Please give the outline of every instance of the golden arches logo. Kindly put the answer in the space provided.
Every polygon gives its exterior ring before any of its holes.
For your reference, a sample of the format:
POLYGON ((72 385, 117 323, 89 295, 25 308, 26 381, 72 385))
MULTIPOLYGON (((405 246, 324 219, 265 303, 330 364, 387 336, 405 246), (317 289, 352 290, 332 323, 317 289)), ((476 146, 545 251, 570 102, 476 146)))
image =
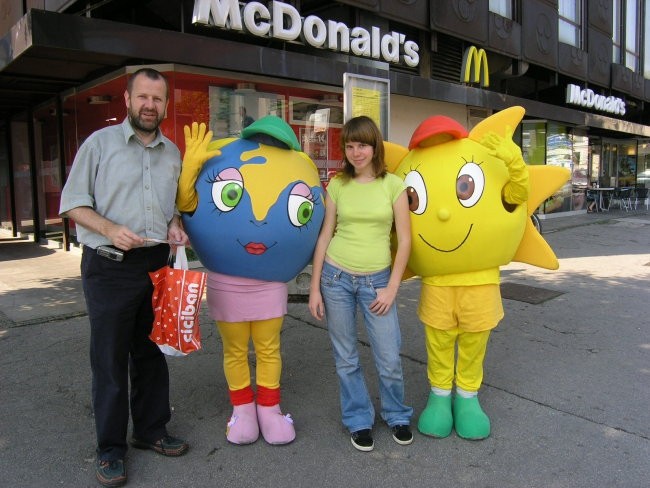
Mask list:
POLYGON ((474 65, 474 74, 472 82, 475 83, 480 83, 482 87, 489 87, 489 73, 487 55, 484 49, 479 49, 474 46, 470 46, 465 51, 463 58, 461 82, 470 83, 471 66, 474 65))

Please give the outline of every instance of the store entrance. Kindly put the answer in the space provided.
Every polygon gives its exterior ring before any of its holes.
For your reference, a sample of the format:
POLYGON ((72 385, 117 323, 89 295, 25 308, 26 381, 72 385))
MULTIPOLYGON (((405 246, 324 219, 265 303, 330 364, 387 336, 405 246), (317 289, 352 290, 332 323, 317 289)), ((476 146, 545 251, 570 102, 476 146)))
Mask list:
POLYGON ((634 187, 636 184, 637 160, 637 142, 635 139, 625 140, 602 139, 602 154, 598 182, 601 187, 634 187))

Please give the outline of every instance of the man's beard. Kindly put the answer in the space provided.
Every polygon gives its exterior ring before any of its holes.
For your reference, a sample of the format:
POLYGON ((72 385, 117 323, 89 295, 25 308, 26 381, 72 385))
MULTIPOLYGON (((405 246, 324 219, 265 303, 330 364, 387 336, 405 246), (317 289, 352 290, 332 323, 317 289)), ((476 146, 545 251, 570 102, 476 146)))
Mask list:
POLYGON ((136 114, 129 106, 128 113, 129 120, 134 129, 147 133, 152 133, 156 131, 163 119, 163 116, 162 116, 156 112, 156 117, 154 121, 144 121, 141 117, 142 110, 136 114))

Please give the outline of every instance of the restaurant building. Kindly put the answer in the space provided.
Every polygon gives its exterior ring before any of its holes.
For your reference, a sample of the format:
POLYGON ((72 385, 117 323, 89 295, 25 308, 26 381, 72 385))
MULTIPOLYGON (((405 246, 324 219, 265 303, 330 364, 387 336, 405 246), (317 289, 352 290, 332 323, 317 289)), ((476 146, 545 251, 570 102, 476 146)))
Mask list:
POLYGON ((74 243, 74 227, 57 215, 61 188, 80 144, 96 129, 121 122, 125 116, 124 90, 128 75, 143 66, 152 66, 165 73, 170 81, 170 105, 161 130, 184 150, 183 126, 194 121, 206 121, 218 137, 238 136, 245 118, 273 114, 283 117, 295 131, 303 147, 319 167, 324 183, 341 162, 338 137, 344 119, 378 102, 386 139, 406 146, 415 127, 428 116, 444 114, 470 128, 494 112, 513 105, 522 105, 527 113, 515 136, 528 164, 558 165, 571 169, 572 179, 538 210, 544 217, 586 211, 585 189, 592 184, 610 187, 650 187, 650 20, 650 0, 338 0, 241 1, 233 0, 3 0, 0 12, 0 226, 17 234, 31 234, 37 240, 57 238, 74 243))

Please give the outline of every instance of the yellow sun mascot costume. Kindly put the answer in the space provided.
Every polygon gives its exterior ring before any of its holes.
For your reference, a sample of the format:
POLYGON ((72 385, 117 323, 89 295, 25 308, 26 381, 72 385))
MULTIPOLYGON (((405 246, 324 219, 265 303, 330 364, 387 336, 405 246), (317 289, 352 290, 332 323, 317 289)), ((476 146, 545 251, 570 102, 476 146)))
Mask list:
POLYGON ((394 163, 390 169, 405 180, 409 197, 412 228, 412 248, 407 270, 423 279, 417 315, 424 324, 428 362, 427 371, 431 387, 426 407, 419 418, 418 429, 423 434, 439 438, 448 437, 453 428, 460 437, 474 440, 487 438, 490 433, 490 420, 479 405, 478 394, 483 378, 483 364, 490 332, 504 316, 499 284, 500 278, 499 266, 518 260, 549 269, 557 269, 558 263, 554 253, 532 224, 529 217, 539 204, 567 181, 570 172, 558 167, 526 166, 519 147, 512 140, 512 132, 524 116, 523 107, 511 107, 484 120, 470 132, 457 122, 445 116, 430 117, 420 124, 412 136, 408 149, 388 144, 387 152, 394 163))

